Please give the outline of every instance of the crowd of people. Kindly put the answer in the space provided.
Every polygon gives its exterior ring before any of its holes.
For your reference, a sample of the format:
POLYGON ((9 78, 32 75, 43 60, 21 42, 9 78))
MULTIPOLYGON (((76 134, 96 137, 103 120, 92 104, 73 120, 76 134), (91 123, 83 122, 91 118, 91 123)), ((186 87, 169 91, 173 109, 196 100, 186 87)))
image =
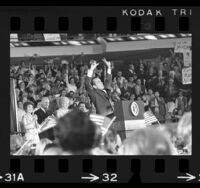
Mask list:
MULTIPOLYGON (((26 140, 33 139, 36 145, 35 153, 40 154, 90 154, 136 154, 176 154, 172 149, 164 130, 148 128, 139 130, 133 132, 133 136, 123 142, 115 130, 109 129, 106 135, 102 136, 97 126, 89 120, 89 114, 100 114, 105 116, 112 117, 114 109, 115 102, 122 100, 143 101, 145 110, 151 110, 160 123, 179 122, 179 119, 185 114, 190 114, 190 122, 192 101, 191 90, 185 87, 182 83, 181 71, 183 67, 183 60, 180 54, 174 54, 171 49, 169 57, 161 57, 156 67, 150 62, 146 62, 141 59, 139 62, 127 64, 127 69, 124 73, 120 70, 116 70, 116 75, 112 75, 112 72, 115 67, 115 63, 108 61, 104 58, 101 63, 94 60, 84 64, 83 63, 69 62, 63 59, 59 62, 50 62, 37 65, 27 62, 22 62, 19 64, 10 66, 10 77, 15 80, 15 88, 18 107, 18 122, 20 126, 20 134, 23 136, 14 143, 24 143, 19 141, 22 138, 26 140), (45 121, 50 119, 52 116, 58 119, 56 127, 38 135, 37 128, 45 121), (137 143, 145 137, 146 142, 143 146, 137 143), (156 149, 156 143, 160 140, 160 144, 156 149)), ((187 151, 190 155, 191 149, 191 134, 191 128, 187 129, 183 136, 181 132, 180 125, 176 132, 181 136, 176 136, 174 143, 176 150, 179 146, 181 151, 187 146, 187 151)), ((16 147, 12 145, 13 150, 12 153, 16 152, 16 147)), ((187 126, 191 126, 191 122, 187 126)))

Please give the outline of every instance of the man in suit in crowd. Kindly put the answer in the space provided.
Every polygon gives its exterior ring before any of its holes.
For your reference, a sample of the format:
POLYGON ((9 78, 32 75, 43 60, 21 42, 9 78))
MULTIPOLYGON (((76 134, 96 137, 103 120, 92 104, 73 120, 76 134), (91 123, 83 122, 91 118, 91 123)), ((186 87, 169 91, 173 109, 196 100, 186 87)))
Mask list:
MULTIPOLYGON (((96 113, 99 114, 107 116, 112 117, 113 113, 113 108, 111 104, 110 97, 107 89, 102 82, 99 77, 92 78, 93 76, 94 71, 98 65, 98 64, 100 64, 93 60, 91 60, 91 66, 89 70, 88 71, 87 76, 85 82, 85 86, 89 96, 96 109, 96 113)), ((111 66, 111 62, 107 61, 104 57, 103 62, 106 64, 107 68, 107 87, 109 87, 112 81, 111 66)))
MULTIPOLYGON (((36 114, 38 118, 38 124, 41 124, 47 117, 51 115, 48 110, 49 105, 49 101, 48 97, 43 97, 41 102, 41 106, 38 110, 33 113, 36 114)), ((53 129, 49 129, 39 134, 40 139, 45 138, 47 138, 51 140, 54 140, 54 134, 53 129)))
POLYGON ((126 74, 124 74, 127 80, 129 77, 134 77, 135 73, 136 74, 134 65, 133 64, 129 64, 129 69, 125 72, 124 73, 126 74))
POLYGON ((157 91, 155 91, 155 97, 150 100, 150 107, 152 111, 157 118, 160 122, 164 122, 165 120, 166 111, 165 107, 165 103, 164 99, 159 96, 159 92, 157 91))

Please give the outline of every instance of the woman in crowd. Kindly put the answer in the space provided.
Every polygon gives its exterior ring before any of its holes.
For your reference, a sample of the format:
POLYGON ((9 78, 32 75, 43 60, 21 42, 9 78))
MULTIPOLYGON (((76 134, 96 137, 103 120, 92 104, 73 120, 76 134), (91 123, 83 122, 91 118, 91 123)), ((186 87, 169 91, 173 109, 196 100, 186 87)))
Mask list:
POLYGON ((39 141, 38 130, 37 132, 38 126, 37 121, 37 117, 34 113, 33 115, 33 103, 29 102, 27 102, 23 104, 25 105, 23 106, 26 113, 22 118, 22 120, 25 132, 25 139, 28 140, 32 140, 34 144, 35 143, 37 144, 39 141))
POLYGON ((69 112, 69 99, 66 97, 60 97, 59 100, 59 108, 56 112, 56 117, 59 118, 63 116, 69 112))

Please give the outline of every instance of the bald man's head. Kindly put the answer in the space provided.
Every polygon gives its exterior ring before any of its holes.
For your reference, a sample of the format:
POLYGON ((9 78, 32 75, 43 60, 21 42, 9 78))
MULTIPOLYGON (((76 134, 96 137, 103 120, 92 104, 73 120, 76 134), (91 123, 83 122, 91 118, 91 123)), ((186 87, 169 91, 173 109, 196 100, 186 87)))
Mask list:
POLYGON ((41 103, 42 107, 45 109, 47 109, 49 106, 49 98, 47 97, 43 97, 41 103))

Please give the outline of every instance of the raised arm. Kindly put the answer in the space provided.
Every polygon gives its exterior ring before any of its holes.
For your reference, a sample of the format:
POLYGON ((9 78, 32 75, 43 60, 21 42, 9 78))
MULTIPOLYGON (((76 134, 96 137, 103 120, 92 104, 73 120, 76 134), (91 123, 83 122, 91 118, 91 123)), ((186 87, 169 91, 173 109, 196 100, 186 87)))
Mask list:
POLYGON ((111 70, 112 72, 111 63, 111 62, 106 60, 104 57, 102 60, 106 65, 107 67, 107 75, 106 79, 108 83, 109 87, 111 85, 112 81, 112 75, 111 70))
POLYGON ((88 94, 90 97, 92 101, 93 103, 95 99, 94 93, 94 89, 92 85, 91 86, 91 82, 92 76, 94 71, 98 65, 98 63, 96 61, 92 60, 90 61, 91 65, 90 69, 88 69, 88 71, 85 81, 85 87, 88 93, 88 94))
POLYGON ((68 64, 66 67, 66 76, 65 78, 66 86, 70 85, 69 84, 69 80, 68 75, 69 77, 68 71, 69 73, 68 64))

